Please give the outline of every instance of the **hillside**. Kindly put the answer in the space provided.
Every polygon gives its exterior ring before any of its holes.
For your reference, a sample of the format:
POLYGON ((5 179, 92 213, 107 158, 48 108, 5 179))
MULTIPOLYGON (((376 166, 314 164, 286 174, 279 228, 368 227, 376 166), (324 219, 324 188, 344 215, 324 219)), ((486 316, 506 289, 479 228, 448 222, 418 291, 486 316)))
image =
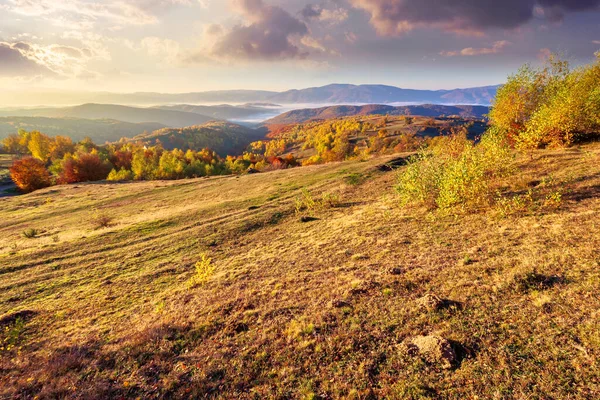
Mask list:
POLYGON ((131 141, 139 142, 140 141, 148 145, 153 145, 159 141, 165 149, 172 149, 177 148, 183 150, 191 149, 198 150, 205 148, 209 148, 221 156, 241 154, 251 142, 264 138, 266 131, 262 130, 254 130, 233 123, 213 121, 202 125, 192 126, 178 129, 174 128, 166 128, 132 138, 131 141))
POLYGON ((401 106, 397 107, 386 105, 369 104, 371 105, 356 106, 348 105, 333 106, 311 109, 306 109, 294 110, 287 112, 263 122, 263 125, 274 125, 299 123, 316 120, 325 120, 350 116, 381 115, 390 115, 394 116, 407 115, 412 115, 430 117, 448 116, 453 115, 470 118, 484 118, 489 111, 489 107, 480 106, 459 105, 455 106, 424 104, 426 105, 401 106))
POLYGON ((97 143, 114 142, 124 137, 132 137, 146 132, 150 132, 166 127, 158 123, 132 123, 106 119, 61 118, 35 117, 0 117, 0 140, 12 134, 16 134, 20 128, 29 131, 37 130, 53 136, 58 135, 67 136, 78 142, 88 136, 97 143))
POLYGON ((99 119, 109 119, 132 123, 145 123, 149 122, 156 123, 171 127, 182 127, 200 124, 207 122, 214 119, 210 117, 191 112, 187 112, 175 110, 165 110, 154 108, 146 108, 132 107, 110 104, 84 104, 78 106, 59 108, 22 109, 0 110, 0 116, 10 117, 17 116, 28 116, 58 118, 99 119))
POLYGON ((522 398, 591 399, 600 396, 600 350, 598 250, 600 234, 596 216, 600 211, 600 147, 596 144, 566 150, 536 151, 517 160, 522 172, 514 192, 533 190, 537 197, 564 188, 560 207, 531 207, 521 214, 502 215, 498 208, 457 217, 400 208, 391 190, 396 174, 378 167, 393 157, 276 171, 262 174, 167 182, 60 186, 17 197, 0 199, 0 319, 3 346, 0 361, 0 397, 7 398, 333 398, 522 398), (456 358, 444 365, 416 353, 412 345, 422 334, 446 338, 456 358), (324 192, 328 201, 305 212, 304 224, 294 213, 296 198, 319 200, 324 192), (111 220, 107 228, 96 229, 98 214, 111 220), (38 229, 36 236, 27 240, 22 234, 26 229, 38 229), (213 261, 197 264, 202 260, 205 253, 213 261))

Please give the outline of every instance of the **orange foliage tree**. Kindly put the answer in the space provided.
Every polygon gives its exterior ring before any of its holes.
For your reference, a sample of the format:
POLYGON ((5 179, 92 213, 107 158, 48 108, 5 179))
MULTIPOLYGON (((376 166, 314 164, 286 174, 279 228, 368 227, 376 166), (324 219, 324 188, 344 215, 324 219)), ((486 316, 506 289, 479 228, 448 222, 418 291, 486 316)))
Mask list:
POLYGON ((33 157, 26 157, 19 160, 15 160, 9 170, 10 172, 11 178, 20 190, 27 193, 39 189, 50 186, 51 184, 51 177, 43 162, 33 157))

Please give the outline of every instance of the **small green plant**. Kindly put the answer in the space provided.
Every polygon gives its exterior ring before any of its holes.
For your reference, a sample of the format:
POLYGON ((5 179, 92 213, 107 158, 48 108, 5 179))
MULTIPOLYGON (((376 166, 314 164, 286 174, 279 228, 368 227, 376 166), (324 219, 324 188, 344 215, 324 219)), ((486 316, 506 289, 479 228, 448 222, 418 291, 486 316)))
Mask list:
POLYGON ((339 194, 335 193, 323 193, 321 197, 320 204, 321 207, 326 208, 334 208, 338 206, 341 203, 339 194))
POLYGON ((96 230, 110 227, 111 226, 113 222, 113 218, 105 214, 101 214, 97 213, 91 218, 91 222, 93 226, 96 230))
POLYGON ((533 190, 529 189, 526 194, 509 197, 505 197, 500 194, 498 194, 496 201, 496 209, 500 217, 505 218, 512 215, 521 215, 533 211, 535 204, 533 196, 533 190))
POLYGON ((215 268, 211 258, 209 258, 204 252, 201 256, 201 260, 196 263, 195 266, 196 273, 191 279, 189 283, 191 288, 192 287, 200 285, 204 283, 214 274, 215 268))
POLYGON ((561 190, 557 190, 550 193, 546 196, 544 202, 544 206, 553 208, 557 208, 561 207, 563 194, 561 190))
POLYGON ((10 351, 17 345, 21 338, 24 330, 25 323, 22 318, 17 318, 13 324, 8 325, 4 327, 4 331, 2 333, 2 340, 0 343, 0 351, 10 351))
POLYGON ((30 239, 35 238, 40 234, 39 230, 33 228, 29 228, 22 232, 22 235, 26 238, 30 239))
POLYGON ((334 208, 340 205, 340 195, 336 193, 330 193, 328 192, 321 194, 320 198, 315 199, 311 193, 306 189, 302 189, 302 196, 295 198, 295 210, 297 214, 304 212, 309 212, 316 209, 321 208, 334 208))
POLYGON ((356 173, 352 173, 345 177, 345 181, 348 185, 357 186, 363 183, 365 179, 361 174, 356 173))
POLYGON ((314 209, 317 204, 312 195, 307 189, 303 188, 301 195, 295 199, 295 209, 297 214, 303 211, 309 211, 314 209))
POLYGON ((164 311, 166 304, 164 300, 162 300, 155 304, 155 312, 158 314, 162 314, 164 311))
POLYGON ((315 331, 315 325, 302 320, 292 320, 289 324, 286 331, 287 336, 291 339, 298 339, 304 336, 312 335, 315 331))

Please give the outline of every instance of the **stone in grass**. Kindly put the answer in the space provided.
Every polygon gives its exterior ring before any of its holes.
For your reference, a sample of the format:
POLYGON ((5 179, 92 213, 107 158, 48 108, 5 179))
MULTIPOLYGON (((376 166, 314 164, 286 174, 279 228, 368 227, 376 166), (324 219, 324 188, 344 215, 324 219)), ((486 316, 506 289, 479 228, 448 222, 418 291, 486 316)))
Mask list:
POLYGON ((403 269, 400 267, 392 267, 388 270, 391 275, 401 275, 403 273, 403 269))
POLYGON ((348 302, 340 299, 336 299, 331 301, 330 306, 334 308, 340 308, 349 307, 352 305, 348 302))
POLYGON ((444 306, 444 300, 438 296, 434 294, 427 294, 417 300, 417 305, 422 309, 429 311, 436 311, 442 309, 444 306))
POLYGON ((430 335, 428 336, 419 336, 412 338, 407 345, 409 353, 414 356, 419 356, 429 363, 429 364, 436 365, 444 369, 451 369, 457 360, 456 354, 450 342, 444 338, 436 335, 430 335))

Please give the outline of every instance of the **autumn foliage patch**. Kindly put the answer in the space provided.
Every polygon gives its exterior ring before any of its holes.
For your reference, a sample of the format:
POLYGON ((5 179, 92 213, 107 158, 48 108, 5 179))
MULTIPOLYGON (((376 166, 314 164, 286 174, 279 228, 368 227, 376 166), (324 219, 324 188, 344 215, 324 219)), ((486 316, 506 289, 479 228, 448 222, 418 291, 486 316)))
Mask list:
POLYGON ((9 170, 13 181, 21 191, 28 193, 52 185, 51 177, 43 162, 33 157, 27 157, 15 161, 9 170))

